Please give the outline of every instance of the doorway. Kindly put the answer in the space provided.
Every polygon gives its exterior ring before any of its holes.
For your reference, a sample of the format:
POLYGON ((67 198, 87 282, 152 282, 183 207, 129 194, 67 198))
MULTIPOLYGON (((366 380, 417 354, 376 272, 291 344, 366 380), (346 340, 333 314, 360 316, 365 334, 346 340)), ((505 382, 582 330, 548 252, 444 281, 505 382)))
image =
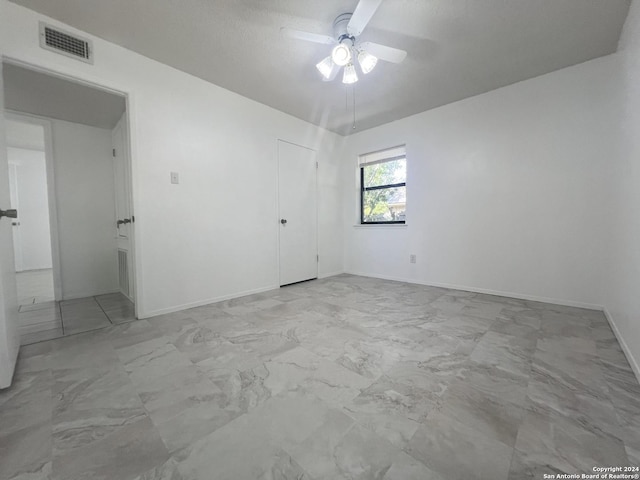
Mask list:
POLYGON ((11 207, 19 212, 12 225, 15 249, 15 268, 19 302, 18 321, 22 345, 93 330, 135 320, 135 275, 133 265, 133 216, 131 210, 131 181, 126 98, 122 94, 10 63, 3 63, 5 108, 7 128, 8 177, 11 188, 11 207), (15 138, 30 129, 30 139, 38 146, 25 153, 16 146, 15 138))
MULTIPOLYGON (((46 159, 46 138, 48 131, 46 122, 38 120, 8 115, 5 120, 10 202, 11 207, 21 214, 11 222, 14 247, 14 255, 19 311, 36 311, 54 303, 59 286, 59 278, 53 274, 54 252, 50 221, 52 207, 49 202, 56 200, 49 187, 52 182, 46 159)), ((37 316, 32 316, 24 319, 23 326, 25 330, 45 328, 37 316)))
POLYGON ((317 278, 318 272, 317 225, 317 170, 316 151, 281 140, 278 140, 278 179, 280 228, 279 233, 279 267, 280 275, 279 282, 281 286, 317 278))

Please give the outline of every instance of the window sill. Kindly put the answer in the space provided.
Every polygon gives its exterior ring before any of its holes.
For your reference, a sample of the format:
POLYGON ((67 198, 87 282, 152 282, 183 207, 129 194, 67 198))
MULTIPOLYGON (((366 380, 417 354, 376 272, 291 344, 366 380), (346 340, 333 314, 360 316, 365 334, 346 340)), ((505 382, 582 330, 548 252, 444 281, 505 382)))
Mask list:
POLYGON ((355 228, 361 228, 366 229, 375 228, 373 229, 380 228, 391 228, 389 229, 404 228, 408 226, 405 222, 405 224, 356 224, 352 226, 355 228))

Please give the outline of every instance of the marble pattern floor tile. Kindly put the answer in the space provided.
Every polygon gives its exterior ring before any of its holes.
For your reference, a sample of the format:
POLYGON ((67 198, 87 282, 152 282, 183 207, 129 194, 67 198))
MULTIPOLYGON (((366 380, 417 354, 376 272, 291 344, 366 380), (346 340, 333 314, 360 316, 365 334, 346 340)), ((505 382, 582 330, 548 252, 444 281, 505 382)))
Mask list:
POLYGON ((6 434, 0 434, 0 479, 12 479, 22 476, 29 475, 48 470, 47 465, 52 461, 52 448, 51 421, 36 423, 19 430, 6 434))
POLYGON ((524 379, 528 378, 530 371, 530 366, 535 347, 535 339, 519 337, 491 331, 484 335, 470 356, 471 361, 480 365, 492 367, 508 374, 522 377, 524 379))
POLYGON ((167 460, 169 456, 157 430, 150 419, 146 417, 124 427, 100 440, 81 447, 73 451, 54 456, 53 461, 52 480, 83 480, 88 478, 97 479, 125 479, 134 477, 167 460))
POLYGON ((491 393, 484 392, 463 381, 455 381, 449 388, 438 404, 436 410, 450 418, 453 418, 489 438, 500 442, 507 446, 511 447, 515 444, 516 437, 524 412, 521 404, 508 401, 505 397, 491 393))
POLYGON ((628 466, 629 462, 623 442, 619 438, 600 432, 596 432, 586 429, 578 422, 549 410, 531 404, 526 414, 518 433, 510 478, 541 478, 544 473, 561 473, 574 474, 591 473, 593 466, 628 466))
POLYGON ((444 413, 435 411, 431 414, 427 420, 415 433, 406 450, 411 455, 422 462, 429 468, 439 473, 444 477, 451 480, 492 479, 505 479, 508 475, 513 448, 489 437, 454 418, 444 413))
POLYGON ((54 382, 53 386, 54 404, 52 419, 53 425, 53 442, 54 454, 61 455, 97 442, 119 430, 146 417, 146 412, 124 369, 119 364, 107 369, 102 368, 58 370, 54 371, 54 382))
MULTIPOLYGON (((640 386, 602 312, 349 275, 341 275, 142 320, 130 322, 131 306, 116 294, 63 302, 60 308, 74 319, 80 331, 93 322, 102 328, 21 348, 13 386, 0 392, 0 478, 10 480, 98 480, 323 479, 445 480, 466 479, 538 479, 545 473, 588 473, 594 465, 636 465, 640 460, 640 386)), ((37 319, 39 309, 25 309, 37 319)))

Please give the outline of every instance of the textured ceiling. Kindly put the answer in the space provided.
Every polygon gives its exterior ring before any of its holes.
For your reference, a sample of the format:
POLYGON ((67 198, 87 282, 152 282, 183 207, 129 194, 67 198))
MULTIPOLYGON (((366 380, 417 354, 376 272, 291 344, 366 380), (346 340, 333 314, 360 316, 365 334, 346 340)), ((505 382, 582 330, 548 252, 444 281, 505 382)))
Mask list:
POLYGON ((101 128, 112 129, 121 117, 125 110, 125 101, 123 97, 41 73, 10 64, 4 63, 3 68, 5 99, 5 107, 10 110, 48 117, 101 128))
MULTIPOLYGON (((389 45, 408 51, 408 58, 400 66, 381 62, 374 71, 355 85, 358 131, 614 52, 631 0, 385 0, 360 39, 389 45)), ((280 37, 279 30, 282 26, 323 34, 331 34, 331 25, 336 15, 354 10, 358 0, 12 0, 19 4, 295 116, 344 135, 351 133, 352 111, 345 104, 346 87, 338 81, 323 83, 314 65, 328 54, 329 47, 280 37)))

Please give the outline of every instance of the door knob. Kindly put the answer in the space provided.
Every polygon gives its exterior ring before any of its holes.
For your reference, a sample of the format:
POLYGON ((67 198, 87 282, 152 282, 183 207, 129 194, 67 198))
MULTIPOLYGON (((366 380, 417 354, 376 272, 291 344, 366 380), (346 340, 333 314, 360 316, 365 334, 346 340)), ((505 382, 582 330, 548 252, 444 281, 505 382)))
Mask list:
POLYGON ((280 222, 283 226, 284 225, 287 223, 287 220, 285 219, 281 219, 280 222))
POLYGON ((131 223, 131 219, 127 218, 126 218, 122 220, 123 224, 127 224, 131 223))
POLYGON ((0 210, 0 218, 4 216, 4 217, 13 218, 17 218, 17 210, 15 209, 10 209, 8 210, 0 210))

